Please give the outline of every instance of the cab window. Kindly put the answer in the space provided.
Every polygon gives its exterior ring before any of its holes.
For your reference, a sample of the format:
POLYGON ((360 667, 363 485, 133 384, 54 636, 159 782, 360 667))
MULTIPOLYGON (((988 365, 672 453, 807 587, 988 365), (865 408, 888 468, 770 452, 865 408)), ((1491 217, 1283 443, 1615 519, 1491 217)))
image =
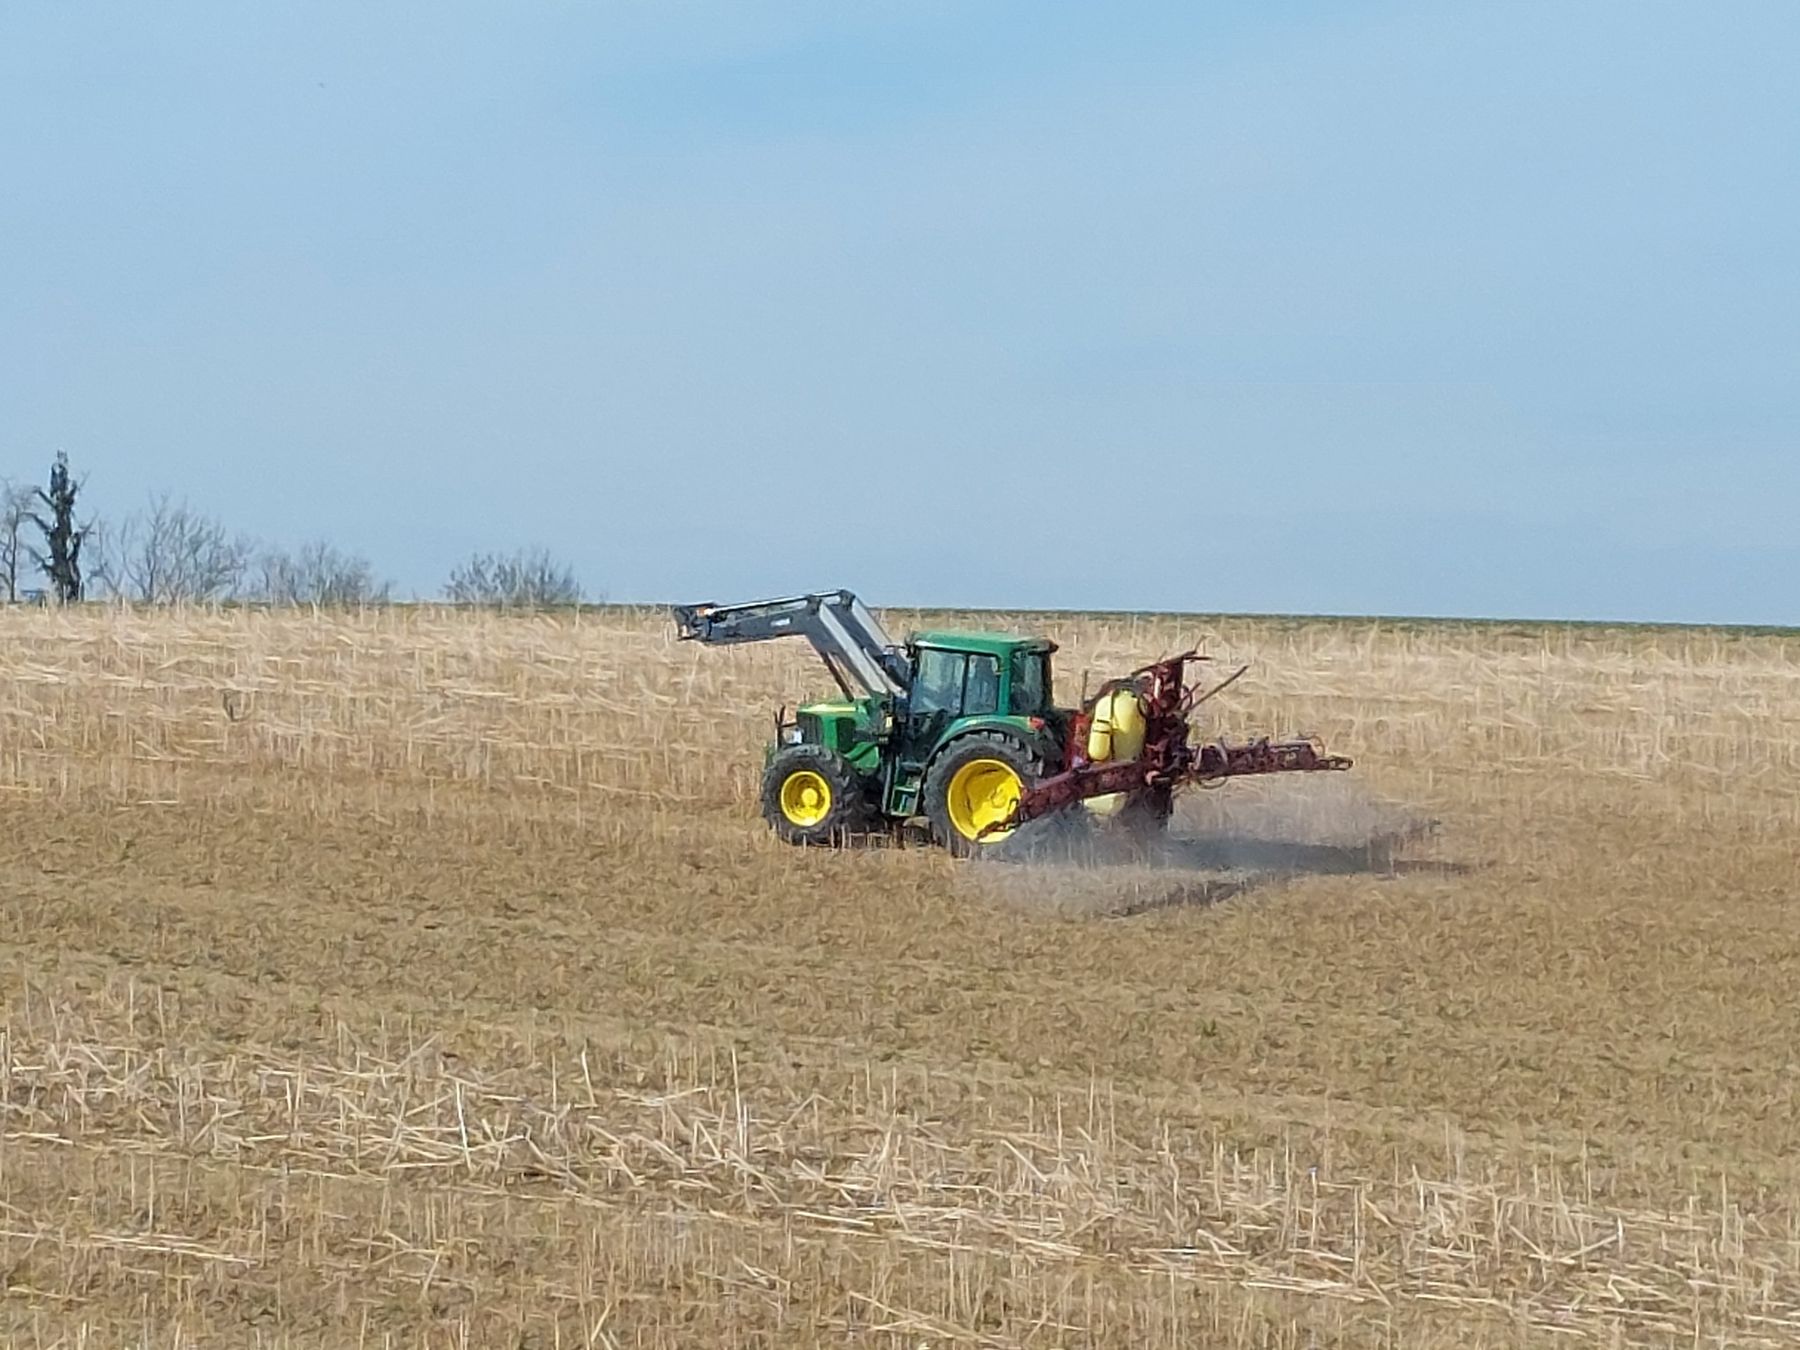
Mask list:
POLYGON ((910 707, 913 715, 944 711, 954 714, 961 709, 967 657, 961 653, 926 648, 919 651, 916 671, 910 695, 910 707))
POLYGON ((1045 652, 1018 651, 1013 654, 1011 666, 1010 710, 1013 714, 1026 715, 1043 712, 1048 703, 1050 688, 1049 654, 1045 652))
POLYGON ((968 657, 968 668, 962 710, 965 715, 992 714, 999 712, 1000 667, 996 656, 975 654, 968 657))

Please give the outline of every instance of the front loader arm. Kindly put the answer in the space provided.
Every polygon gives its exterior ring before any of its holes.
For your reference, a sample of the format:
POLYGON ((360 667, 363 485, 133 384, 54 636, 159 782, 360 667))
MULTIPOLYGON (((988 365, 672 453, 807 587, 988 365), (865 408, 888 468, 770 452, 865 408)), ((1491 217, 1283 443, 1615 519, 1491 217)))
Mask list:
POLYGON ((671 610, 680 639, 722 645, 749 643, 788 637, 804 637, 817 652, 846 697, 853 697, 852 680, 866 696, 896 696, 907 691, 910 673, 903 655, 872 613, 850 590, 842 590, 730 605, 704 604, 673 606, 671 610))

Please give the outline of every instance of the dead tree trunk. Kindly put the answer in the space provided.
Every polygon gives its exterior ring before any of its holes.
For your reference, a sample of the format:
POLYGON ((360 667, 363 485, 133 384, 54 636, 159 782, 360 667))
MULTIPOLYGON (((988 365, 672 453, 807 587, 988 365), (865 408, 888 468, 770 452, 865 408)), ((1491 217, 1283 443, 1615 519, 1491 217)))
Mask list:
POLYGON ((66 453, 59 453, 51 471, 48 488, 35 489, 35 498, 49 511, 49 520, 34 511, 30 517, 44 538, 44 548, 31 550, 34 561, 48 579, 51 591, 62 604, 79 602, 83 593, 80 554, 88 531, 75 525, 75 508, 80 486, 70 475, 66 453))

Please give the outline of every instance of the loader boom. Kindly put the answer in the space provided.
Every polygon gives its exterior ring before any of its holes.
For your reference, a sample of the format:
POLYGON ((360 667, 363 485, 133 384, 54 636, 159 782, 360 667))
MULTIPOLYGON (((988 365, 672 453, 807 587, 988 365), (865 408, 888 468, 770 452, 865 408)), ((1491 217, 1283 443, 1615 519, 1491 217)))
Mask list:
POLYGON ((704 604, 672 607, 680 639, 720 645, 756 642, 794 636, 805 638, 815 649, 845 696, 854 698, 853 681, 864 697, 895 697, 907 692, 911 668, 900 647, 884 630, 872 612, 850 590, 840 590, 730 605, 704 604))

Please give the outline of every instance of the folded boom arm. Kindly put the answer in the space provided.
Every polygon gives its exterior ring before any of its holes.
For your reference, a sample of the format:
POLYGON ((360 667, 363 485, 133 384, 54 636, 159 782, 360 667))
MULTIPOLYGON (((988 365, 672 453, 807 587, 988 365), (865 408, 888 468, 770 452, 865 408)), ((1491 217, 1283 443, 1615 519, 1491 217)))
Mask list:
POLYGON ((1191 652, 1150 665, 1122 682, 1140 692, 1144 704, 1146 733, 1142 752, 1130 760, 1091 762, 1080 749, 1090 721, 1087 713, 1076 719, 1067 769, 1024 790, 1010 817, 989 829, 1012 827, 1091 798, 1118 793, 1143 794, 1166 819, 1173 792, 1179 787, 1239 776, 1292 772, 1344 770, 1352 767, 1349 758, 1327 754, 1312 740, 1271 741, 1265 737, 1236 747, 1222 742, 1190 746, 1188 714, 1206 696, 1185 687, 1185 664, 1197 657, 1191 652))

